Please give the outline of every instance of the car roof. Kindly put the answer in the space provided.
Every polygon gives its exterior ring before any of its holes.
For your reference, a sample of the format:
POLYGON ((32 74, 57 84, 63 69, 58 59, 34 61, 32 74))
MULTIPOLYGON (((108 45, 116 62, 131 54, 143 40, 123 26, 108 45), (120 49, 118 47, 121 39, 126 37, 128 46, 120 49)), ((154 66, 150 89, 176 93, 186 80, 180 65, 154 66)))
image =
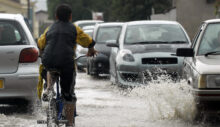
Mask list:
POLYGON ((82 28, 83 30, 94 29, 95 26, 93 25, 89 26, 85 26, 82 28))
POLYGON ((210 19, 203 22, 207 23, 219 23, 220 21, 220 19, 210 19))
POLYGON ((12 14, 0 13, 0 19, 7 19, 12 20, 19 19, 23 19, 24 17, 20 14, 12 14))
POLYGON ((110 26, 121 26, 125 23, 119 22, 110 22, 106 23, 107 22, 103 23, 97 24, 98 27, 104 27, 107 26, 105 27, 110 26))
POLYGON ((92 23, 101 22, 105 22, 101 20, 79 20, 75 22, 73 23, 75 24, 79 24, 88 23, 92 23))
POLYGON ((135 25, 148 24, 174 24, 178 25, 179 23, 175 21, 171 21, 161 20, 144 20, 140 21, 135 21, 127 22, 127 25, 135 25))

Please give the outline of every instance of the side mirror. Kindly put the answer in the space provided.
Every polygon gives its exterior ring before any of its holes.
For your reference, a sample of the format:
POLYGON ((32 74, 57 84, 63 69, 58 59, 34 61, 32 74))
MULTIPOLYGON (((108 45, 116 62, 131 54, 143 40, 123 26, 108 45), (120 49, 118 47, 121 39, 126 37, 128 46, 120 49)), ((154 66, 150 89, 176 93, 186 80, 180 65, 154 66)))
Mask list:
POLYGON ((108 40, 110 41, 106 41, 106 46, 111 47, 119 47, 119 45, 118 45, 116 40, 108 40))
POLYGON ((176 51, 176 56, 187 57, 193 57, 194 55, 193 49, 191 48, 178 48, 176 51))

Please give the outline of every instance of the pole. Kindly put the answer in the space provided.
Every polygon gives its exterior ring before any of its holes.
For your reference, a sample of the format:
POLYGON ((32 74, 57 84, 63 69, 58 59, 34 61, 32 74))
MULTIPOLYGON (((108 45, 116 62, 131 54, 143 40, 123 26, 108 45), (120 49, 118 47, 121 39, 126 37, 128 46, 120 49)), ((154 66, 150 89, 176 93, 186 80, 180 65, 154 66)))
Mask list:
POLYGON ((27 14, 28 19, 30 20, 30 0, 27 0, 28 3, 27 14))

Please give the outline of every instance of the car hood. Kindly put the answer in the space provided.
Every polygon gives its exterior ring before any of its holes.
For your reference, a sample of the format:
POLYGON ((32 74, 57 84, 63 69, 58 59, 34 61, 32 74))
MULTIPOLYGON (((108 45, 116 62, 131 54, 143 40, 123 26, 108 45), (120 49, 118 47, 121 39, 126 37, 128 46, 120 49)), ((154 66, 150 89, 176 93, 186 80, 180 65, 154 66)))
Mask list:
POLYGON ((189 47, 189 44, 138 44, 134 45, 124 45, 124 49, 128 49, 129 50, 134 54, 144 53, 153 52, 167 52, 176 53, 176 49, 179 48, 189 47))
POLYGON ((201 74, 220 74, 220 55, 211 55, 206 57, 204 56, 197 56, 196 58, 195 67, 196 65, 196 70, 201 74))
POLYGON ((104 44, 96 43, 95 48, 98 52, 99 53, 101 53, 109 57, 110 55, 111 47, 106 46, 106 44, 104 44))

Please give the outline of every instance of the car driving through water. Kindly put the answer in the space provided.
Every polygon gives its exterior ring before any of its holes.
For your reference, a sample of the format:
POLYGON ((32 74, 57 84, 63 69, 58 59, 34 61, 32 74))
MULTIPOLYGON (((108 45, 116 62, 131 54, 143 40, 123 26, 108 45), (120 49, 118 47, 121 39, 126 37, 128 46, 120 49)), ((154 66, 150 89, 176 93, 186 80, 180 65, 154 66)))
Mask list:
POLYGON ((189 47, 191 44, 190 40, 186 32, 182 26, 178 23, 173 21, 134 21, 130 22, 124 24, 122 30, 119 40, 106 44, 112 48, 110 58, 110 69, 111 81, 114 83, 125 86, 136 86, 142 84, 146 84, 151 78, 165 73, 170 75, 173 77, 180 77, 182 72, 183 58, 181 57, 174 56, 177 48, 184 47, 189 47))
POLYGON ((195 99, 197 103, 198 108, 202 107, 207 102, 220 102, 220 20, 218 19, 212 19, 214 20, 210 20, 204 21, 196 35, 192 45, 190 48, 181 48, 177 49, 177 56, 184 56, 185 58, 184 63, 183 74, 188 84, 192 87, 192 91, 195 97, 195 99))

